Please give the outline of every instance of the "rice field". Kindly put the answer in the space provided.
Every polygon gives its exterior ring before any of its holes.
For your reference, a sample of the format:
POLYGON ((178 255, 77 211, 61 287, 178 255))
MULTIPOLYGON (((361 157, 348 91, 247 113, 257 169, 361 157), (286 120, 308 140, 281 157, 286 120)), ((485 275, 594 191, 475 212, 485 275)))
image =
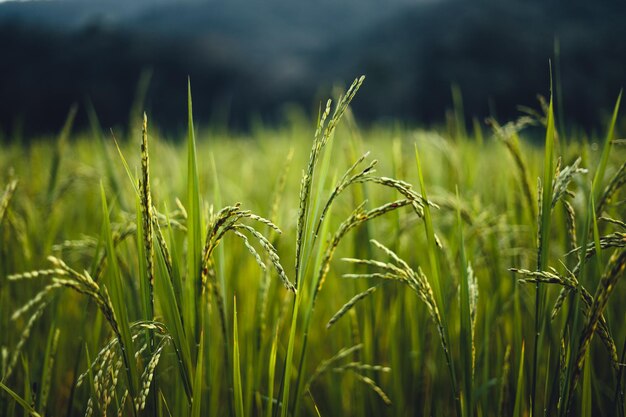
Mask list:
POLYGON ((256 127, 247 135, 194 127, 191 88, 188 103, 188 132, 184 138, 162 136, 146 116, 138 117, 127 137, 117 137, 100 127, 93 113, 91 133, 72 133, 73 111, 57 138, 5 145, 0 155, 0 415, 5 416, 364 416, 624 416, 625 311, 626 225, 626 148, 620 130, 619 98, 601 136, 566 135, 556 130, 552 99, 517 120, 479 123, 468 133, 458 114, 442 129, 416 130, 400 125, 360 128, 348 107, 364 79, 359 77, 342 96, 322 104, 316 122, 296 117, 281 128, 256 127))

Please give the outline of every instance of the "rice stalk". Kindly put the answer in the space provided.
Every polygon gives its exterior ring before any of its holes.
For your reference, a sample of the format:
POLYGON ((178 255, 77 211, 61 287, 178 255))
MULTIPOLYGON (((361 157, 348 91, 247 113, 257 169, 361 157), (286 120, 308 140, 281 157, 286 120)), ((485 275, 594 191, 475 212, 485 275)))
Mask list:
POLYGON ((154 309, 154 256, 153 233, 153 215, 152 211, 153 207, 150 185, 150 178, 147 125, 147 117, 144 112, 142 127, 141 158, 141 178, 139 182, 140 198, 142 225, 142 233, 144 248, 144 254, 146 262, 146 270, 148 283, 149 303, 146 313, 146 319, 151 319, 154 309))
POLYGON ((577 383, 581 375, 585 359, 585 356, 592 338, 598 326, 602 313, 606 306, 609 298, 614 289, 618 279, 623 274, 626 267, 626 251, 623 250, 615 252, 608 262, 606 271, 601 278, 597 288, 589 314, 582 332, 575 362, 575 368, 572 373, 572 379, 569 390, 568 396, 571 399, 577 383))
POLYGON ((502 368, 502 372, 500 380, 500 387, 498 412, 498 416, 503 417, 507 415, 508 405, 509 378, 511 363, 510 365, 511 346, 507 345, 504 356, 502 368))

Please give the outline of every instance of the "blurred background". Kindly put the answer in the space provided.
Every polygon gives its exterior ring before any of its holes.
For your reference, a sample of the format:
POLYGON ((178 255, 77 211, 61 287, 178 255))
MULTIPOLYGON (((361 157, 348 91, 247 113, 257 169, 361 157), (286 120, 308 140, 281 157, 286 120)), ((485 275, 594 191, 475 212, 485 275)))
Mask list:
POLYGON ((94 109, 103 128, 128 126, 134 104, 146 109, 153 123, 166 131, 182 131, 186 122, 186 78, 191 77, 195 116, 200 125, 217 124, 234 129, 248 129, 253 123, 281 123, 296 110, 308 116, 316 115, 321 100, 331 94, 334 86, 345 86, 362 73, 368 77, 353 107, 362 124, 400 120, 411 125, 430 126, 444 122, 456 90, 457 107, 461 102, 469 124, 472 116, 480 121, 491 115, 504 122, 518 115, 518 104, 538 108, 536 94, 549 95, 551 59, 560 123, 592 131, 603 124, 626 80, 626 4, 623 0, 569 1, 543 0, 260 0, 51 0, 0 2, 0 137, 10 141, 59 131, 72 104, 78 104, 76 127, 88 128, 88 109, 94 109))

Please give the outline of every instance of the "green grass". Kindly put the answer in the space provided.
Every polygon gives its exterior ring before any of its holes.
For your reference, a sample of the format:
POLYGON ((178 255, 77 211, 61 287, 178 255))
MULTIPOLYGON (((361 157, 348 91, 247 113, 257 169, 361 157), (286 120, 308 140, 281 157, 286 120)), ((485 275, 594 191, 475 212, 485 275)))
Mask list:
POLYGON ((257 127, 247 135, 195 130, 189 85, 187 135, 179 144, 164 137, 144 119, 143 133, 120 143, 103 131, 92 108, 90 134, 71 134, 73 109, 57 140, 5 145, 0 158, 0 415, 127 415, 150 416, 251 415, 278 416, 391 415, 478 416, 497 415, 563 415, 625 416, 623 369, 626 328, 622 327, 626 236, 625 214, 626 150, 620 137, 619 99, 607 126, 607 137, 561 138, 554 124, 554 109, 509 123, 490 121, 490 129, 475 122, 472 135, 458 125, 463 111, 460 93, 455 90, 455 126, 426 131, 388 125, 359 130, 349 109, 363 80, 358 78, 345 95, 322 106, 317 122, 296 119, 280 128, 257 127), (527 125, 544 125, 545 147, 525 139, 527 125))

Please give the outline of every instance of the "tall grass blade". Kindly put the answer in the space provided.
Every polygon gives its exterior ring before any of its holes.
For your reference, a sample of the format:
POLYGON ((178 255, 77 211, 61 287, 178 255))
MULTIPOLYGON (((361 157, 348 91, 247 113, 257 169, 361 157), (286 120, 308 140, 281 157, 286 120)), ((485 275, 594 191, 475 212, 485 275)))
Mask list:
POLYGON ((156 252, 156 256, 158 271, 157 278, 155 282, 155 292, 163 313, 165 323, 172 336, 172 340, 175 348, 179 365, 178 367, 182 378, 186 396, 189 401, 193 398, 192 385, 192 366, 191 351, 179 311, 181 310, 177 302, 173 282, 177 277, 169 275, 162 248, 156 252))
POLYGON ((233 378, 234 400, 235 401, 234 408, 236 417, 244 417, 244 408, 240 362, 240 351, 238 331, 236 297, 234 298, 233 313, 233 378))
POLYGON ((525 365, 524 360, 524 354, 525 350, 524 348, 524 344, 522 344, 520 356, 519 366, 519 370, 517 382, 515 402, 514 408, 513 417, 524 417, 524 387, 525 383, 524 378, 524 369, 525 365))
POLYGON ((16 393, 4 384, 4 383, 0 381, 0 388, 8 394, 26 411, 33 417, 42 417, 30 404, 30 403, 16 393))
MULTIPOLYGON (((438 307, 441 322, 441 326, 443 331, 442 336, 444 346, 449 344, 448 340, 450 339, 446 315, 446 307, 443 297, 442 283, 440 277, 440 269, 437 242, 435 235, 430 208, 430 204, 424 204, 423 212, 423 216, 428 245, 428 255, 430 263, 433 285, 432 285, 435 301, 438 307)), ((446 360, 451 379, 453 396, 454 396, 457 415, 461 417, 462 413, 461 401, 458 393, 458 389, 456 375, 451 356, 447 349, 443 349, 446 353, 446 360)), ((428 202, 428 195, 426 189, 423 172, 418 149, 417 144, 415 144, 415 157, 422 196, 423 200, 428 202)))
POLYGON ((274 394, 275 374, 276 363, 278 344, 278 328, 277 328, 274 336, 272 342, 269 359, 268 368, 268 377, 267 381, 268 397, 268 405, 266 411, 266 417, 273 417, 274 394))
POLYGON ((184 303, 189 306, 186 310, 185 325, 188 330, 194 329, 192 334, 199 335, 198 328, 200 318, 198 309, 196 306, 200 289, 200 277, 202 245, 202 228, 198 169, 197 164, 196 149, 191 90, 190 80, 188 78, 188 125, 187 148, 187 262, 187 296, 184 303))
POLYGON ((114 329, 118 338, 121 350, 128 382, 128 387, 131 398, 134 402, 138 387, 138 374, 135 362, 133 342, 130 331, 130 325, 124 293, 125 286, 122 281, 121 272, 119 268, 109 217, 109 211, 107 203, 103 184, 101 182, 101 190, 102 210, 104 218, 103 227, 103 236, 106 243, 106 248, 111 289, 111 299, 115 321, 119 329, 114 329))
MULTIPOLYGON (((549 253, 550 241, 551 213, 553 196, 554 156, 555 124, 554 117, 553 100, 551 95, 547 116, 547 122, 545 142, 542 190, 538 235, 537 268, 538 271, 543 271, 547 269, 549 253)), ((531 381, 531 389, 532 413, 535 414, 535 406, 538 400, 536 396, 538 363, 539 359, 539 347, 541 340, 541 330, 543 326, 544 315, 545 295, 546 290, 538 281, 536 285, 535 310, 535 332, 533 344, 533 361, 531 381)))
POLYGON ((590 355, 588 350, 585 357, 585 363, 583 371, 582 394, 581 414, 579 415, 582 417, 592 417, 592 403, 591 370, 590 355))
POLYGON ((203 396, 203 378, 204 372, 203 365, 205 360, 204 355, 204 332, 202 329, 200 336, 199 351, 197 356, 194 381, 193 385, 191 417, 201 417, 201 413, 203 396))
MULTIPOLYGON (((463 401, 463 411, 465 416, 474 416, 473 397, 473 378, 474 374, 473 365, 473 354, 474 350, 472 315, 471 306, 472 304, 470 292, 470 276, 468 268, 469 266, 466 258, 462 223, 459 204, 457 208, 457 224, 459 247, 460 307, 459 311, 460 317, 460 344, 461 368, 463 371, 463 391, 462 395, 463 401)), ((457 201, 459 198, 457 187, 457 201)))

